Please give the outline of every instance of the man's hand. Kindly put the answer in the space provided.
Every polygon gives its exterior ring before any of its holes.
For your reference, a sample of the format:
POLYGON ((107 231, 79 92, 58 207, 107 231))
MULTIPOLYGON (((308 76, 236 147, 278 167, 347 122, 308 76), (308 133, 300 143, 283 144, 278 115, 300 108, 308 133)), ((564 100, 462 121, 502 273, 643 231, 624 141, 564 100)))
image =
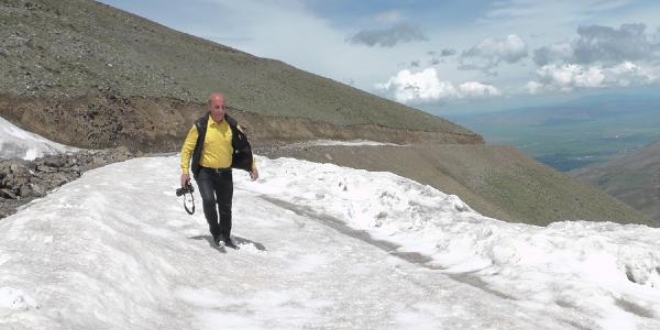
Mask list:
POLYGON ((254 167, 253 167, 251 172, 250 170, 250 176, 252 181, 256 181, 259 177, 259 173, 256 167, 254 167))
POLYGON ((190 177, 189 174, 182 174, 181 177, 181 187, 185 187, 188 183, 190 181, 190 177))

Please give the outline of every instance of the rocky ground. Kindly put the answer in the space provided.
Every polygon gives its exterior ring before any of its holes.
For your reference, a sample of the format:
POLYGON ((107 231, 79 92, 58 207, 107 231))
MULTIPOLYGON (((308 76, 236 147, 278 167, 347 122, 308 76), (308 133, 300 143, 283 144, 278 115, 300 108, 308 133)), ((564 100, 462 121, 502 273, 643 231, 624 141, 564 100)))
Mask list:
POLYGON ((47 156, 38 158, 33 161, 26 161, 18 159, 0 159, 0 218, 6 217, 16 212, 17 208, 37 198, 45 196, 48 192, 79 177, 86 171, 112 163, 129 159, 136 156, 125 148, 116 148, 107 150, 87 151, 47 156))

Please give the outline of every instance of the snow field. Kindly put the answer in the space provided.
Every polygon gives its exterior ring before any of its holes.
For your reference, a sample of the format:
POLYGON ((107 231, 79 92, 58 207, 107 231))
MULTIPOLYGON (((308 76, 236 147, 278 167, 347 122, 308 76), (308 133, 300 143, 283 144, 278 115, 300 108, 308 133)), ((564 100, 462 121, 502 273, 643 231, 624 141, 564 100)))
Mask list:
POLYGON ((179 178, 178 156, 136 159, 93 170, 0 222, 0 329, 219 329, 228 327, 255 329, 660 329, 658 282, 658 230, 640 226, 623 226, 610 223, 558 222, 545 228, 503 222, 479 215, 454 196, 388 173, 375 173, 289 159, 258 159, 262 179, 250 183, 247 173, 235 171, 234 235, 242 250, 219 251, 211 246, 198 194, 196 215, 188 216, 174 194, 179 178), (410 260, 384 250, 377 240, 399 245, 398 252, 418 252, 431 261, 410 260), (368 238, 347 235, 349 231, 370 233, 368 238))
POLYGON ((621 328, 620 321, 616 327, 610 327, 613 315, 622 314, 621 319, 630 314, 643 318, 660 318, 660 230, 643 226, 577 221, 556 222, 547 227, 508 223, 485 217, 472 210, 456 196, 447 195, 435 189, 389 173, 377 173, 286 159, 263 159, 262 171, 266 179, 258 183, 245 183, 247 188, 315 211, 320 215, 326 214, 342 221, 352 228, 369 232, 374 238, 399 244, 400 251, 421 253, 434 259, 427 266, 441 268, 444 273, 477 275, 489 288, 539 307, 549 304, 569 306, 604 319, 600 323, 605 328, 621 328), (313 190, 301 189, 312 186, 313 190))

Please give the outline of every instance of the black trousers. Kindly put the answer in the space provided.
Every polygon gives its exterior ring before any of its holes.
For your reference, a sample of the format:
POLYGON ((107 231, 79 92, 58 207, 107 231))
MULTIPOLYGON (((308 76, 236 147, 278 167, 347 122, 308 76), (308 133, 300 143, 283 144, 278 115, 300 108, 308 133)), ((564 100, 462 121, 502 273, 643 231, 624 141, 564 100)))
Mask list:
POLYGON ((203 210, 208 223, 210 232, 214 239, 227 239, 230 237, 232 225, 232 212, 233 182, 231 169, 221 170, 215 170, 202 167, 196 180, 203 202, 203 210))

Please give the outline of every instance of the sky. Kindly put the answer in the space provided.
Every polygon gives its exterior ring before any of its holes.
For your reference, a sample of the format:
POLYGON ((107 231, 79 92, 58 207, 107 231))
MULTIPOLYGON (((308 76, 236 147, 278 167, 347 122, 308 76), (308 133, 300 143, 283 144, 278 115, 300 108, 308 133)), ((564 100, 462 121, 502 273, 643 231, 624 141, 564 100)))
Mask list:
MULTIPOLYGON (((366 171, 287 158, 270 159, 258 156, 261 178, 253 183, 245 171, 234 171, 233 236, 241 250, 213 247, 196 190, 197 212, 189 217, 175 195, 180 171, 180 155, 161 157, 143 157, 98 168, 32 202, 0 222, 0 328, 5 329, 294 329, 519 329, 562 330, 567 329, 650 330, 660 328, 660 229, 637 225, 621 225, 609 222, 559 221, 544 227, 505 222, 478 214, 458 197, 391 173, 366 171)), ((31 141, 22 147, 34 147, 31 141)))
POLYGON ((438 113, 469 111, 485 111, 568 100, 588 94, 622 93, 660 84, 660 2, 651 0, 502 0, 446 1, 412 0, 359 1, 287 0, 207 0, 163 1, 101 0, 103 2, 158 22, 174 29, 196 35, 262 57, 277 59, 302 69, 411 106, 438 113))

